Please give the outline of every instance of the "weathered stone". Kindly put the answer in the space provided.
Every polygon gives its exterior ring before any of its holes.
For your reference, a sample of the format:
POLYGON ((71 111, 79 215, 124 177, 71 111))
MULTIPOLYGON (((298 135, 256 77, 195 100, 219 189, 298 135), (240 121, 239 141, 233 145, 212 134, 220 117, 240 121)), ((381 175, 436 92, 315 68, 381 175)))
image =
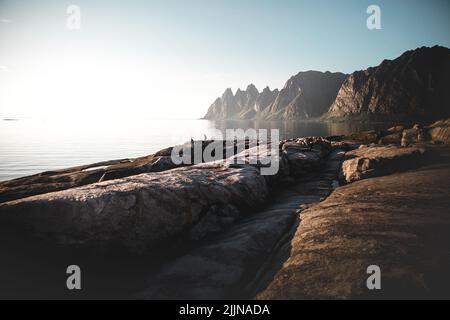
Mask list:
POLYGON ((287 159, 289 163, 290 173, 292 176, 297 177, 309 172, 316 170, 320 167, 324 159, 332 149, 331 143, 325 139, 317 137, 305 138, 297 139, 293 141, 287 142, 282 145, 282 153, 287 159))
POLYGON ((133 159, 128 159, 108 161, 61 170, 45 172, 38 174, 4 182, 0 182, 0 203, 24 198, 36 195, 65 190, 95 183, 123 178, 148 172, 160 172, 178 167, 171 162, 169 157, 161 154, 167 154, 169 149, 162 150, 159 156, 154 155, 133 159))
POLYGON ((3 228, 9 225, 17 226, 55 244, 64 246, 73 245, 90 247, 92 249, 103 249, 113 245, 134 253, 142 252, 164 240, 183 235, 190 230, 204 218, 209 219, 211 214, 220 213, 222 208, 228 212, 231 208, 247 213, 264 203, 267 195, 267 186, 265 180, 259 174, 258 170, 252 167, 232 168, 216 165, 201 164, 193 167, 177 169, 163 173, 150 173, 47 194, 0 204, 0 221, 3 228))
POLYGON ((420 143, 426 141, 427 136, 426 138, 425 132, 420 126, 416 125, 413 128, 404 130, 402 135, 401 144, 401 145, 405 147, 415 143, 420 143))
POLYGON ((442 120, 434 123, 428 128, 429 137, 430 136, 433 141, 443 142, 444 143, 450 143, 450 118, 446 120, 442 120))
POLYGON ((323 168, 317 173, 312 172, 302 177, 301 181, 279 191, 269 206, 257 212, 251 217, 237 223, 229 230, 219 236, 212 239, 198 248, 188 252, 167 264, 158 272, 152 275, 148 280, 147 288, 135 297, 143 299, 248 299, 253 297, 263 283, 267 283, 273 275, 273 270, 278 270, 278 264, 284 260, 280 255, 284 255, 290 251, 285 252, 284 245, 289 243, 298 222, 296 218, 300 206, 317 202, 331 193, 333 181, 337 176, 344 153, 340 150, 335 150, 326 160, 323 168))
POLYGON ((399 125, 401 126, 395 126, 388 129, 387 132, 389 134, 402 133, 405 128, 406 127, 399 125))
POLYGON ((393 146, 381 146, 377 147, 370 147, 362 148, 347 153, 346 157, 350 159, 344 162, 342 168, 343 180, 349 183, 368 178, 389 174, 398 171, 406 170, 430 160, 433 154, 422 148, 412 147, 404 148, 393 146))
POLYGON ((402 132, 397 133, 391 134, 382 137, 379 142, 381 144, 396 144, 400 145, 402 140, 403 135, 402 132))
POLYGON ((301 223, 290 245, 290 256, 268 286, 260 292, 257 298, 262 299, 391 299, 426 298, 449 299, 450 271, 450 211, 450 165, 442 164, 413 171, 360 181, 353 184, 337 188, 324 202, 312 206, 301 213, 301 223), (373 265, 379 266, 381 270, 381 290, 368 290, 367 281, 370 275, 366 270, 373 265))

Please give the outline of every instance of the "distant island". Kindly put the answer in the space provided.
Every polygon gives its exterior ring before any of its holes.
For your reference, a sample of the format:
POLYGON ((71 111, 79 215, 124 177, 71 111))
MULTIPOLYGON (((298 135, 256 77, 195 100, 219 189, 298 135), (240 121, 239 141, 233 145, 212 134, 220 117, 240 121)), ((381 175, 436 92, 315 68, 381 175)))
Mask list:
POLYGON ((314 119, 338 121, 353 120, 399 120, 412 119, 433 120, 450 117, 450 109, 447 107, 450 103, 450 49, 440 46, 420 48, 406 52, 394 60, 385 60, 378 66, 349 74, 313 71, 301 72, 289 79, 281 91, 266 88, 260 93, 252 83, 245 91, 238 89, 235 95, 230 88, 211 105, 203 119, 216 120, 309 120, 314 119))

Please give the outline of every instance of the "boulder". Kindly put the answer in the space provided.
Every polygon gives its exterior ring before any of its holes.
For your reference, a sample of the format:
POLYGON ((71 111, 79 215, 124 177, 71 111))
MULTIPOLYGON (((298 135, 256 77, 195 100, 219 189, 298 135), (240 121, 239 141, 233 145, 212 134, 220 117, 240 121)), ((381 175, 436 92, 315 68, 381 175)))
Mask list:
POLYGON ((420 125, 415 125, 413 128, 404 130, 402 135, 401 144, 401 145, 405 147, 415 143, 419 143, 423 142, 427 140, 427 137, 424 130, 423 129, 420 125))
POLYGON ((425 149, 416 147, 409 147, 405 148, 393 146, 377 146, 375 147, 366 147, 346 153, 347 160, 342 164, 342 175, 341 179, 348 183, 372 177, 386 175, 396 171, 401 171, 428 162, 434 155, 425 149))
POLYGON ((450 118, 446 120, 437 121, 430 126, 428 128, 428 133, 431 139, 436 142, 450 143, 450 118))
POLYGON ((285 142, 282 146, 282 154, 287 158, 289 165, 290 173, 293 177, 297 177, 307 173, 318 169, 323 162, 324 158, 331 152, 332 148, 331 143, 326 139, 318 137, 311 137, 307 138, 303 138, 292 141, 285 142))

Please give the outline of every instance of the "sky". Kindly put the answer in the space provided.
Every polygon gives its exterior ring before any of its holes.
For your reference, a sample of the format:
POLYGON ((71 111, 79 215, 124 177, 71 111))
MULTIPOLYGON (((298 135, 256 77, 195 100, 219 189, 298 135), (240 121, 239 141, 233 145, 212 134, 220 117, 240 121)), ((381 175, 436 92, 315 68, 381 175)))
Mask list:
POLYGON ((0 0, 0 117, 84 117, 197 118, 203 116, 210 104, 229 87, 234 91, 253 83, 261 90, 267 85, 273 88, 282 88, 287 79, 298 72, 309 70, 351 72, 377 65, 384 59, 393 59, 405 51, 423 46, 443 45, 450 48, 450 1, 446 0, 369 0, 309 0, 149 0, 145 1, 95 0, 0 0), (366 25, 368 5, 377 4, 381 10, 381 30, 369 30, 366 25), (80 29, 68 29, 67 20, 72 16, 66 12, 69 5, 76 5, 80 10, 80 29))

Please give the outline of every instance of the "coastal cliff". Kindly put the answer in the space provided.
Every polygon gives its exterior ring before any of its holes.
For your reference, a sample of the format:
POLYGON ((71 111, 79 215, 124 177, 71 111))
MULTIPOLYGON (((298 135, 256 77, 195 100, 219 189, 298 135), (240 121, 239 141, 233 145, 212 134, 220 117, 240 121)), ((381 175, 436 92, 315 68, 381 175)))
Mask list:
POLYGON ((379 66, 362 71, 358 71, 349 76, 342 86, 326 117, 330 119, 337 118, 356 117, 362 119, 381 119, 404 118, 419 119, 436 119, 450 116, 450 49, 437 46, 430 48, 425 47, 406 52, 395 60, 385 60, 379 66))

